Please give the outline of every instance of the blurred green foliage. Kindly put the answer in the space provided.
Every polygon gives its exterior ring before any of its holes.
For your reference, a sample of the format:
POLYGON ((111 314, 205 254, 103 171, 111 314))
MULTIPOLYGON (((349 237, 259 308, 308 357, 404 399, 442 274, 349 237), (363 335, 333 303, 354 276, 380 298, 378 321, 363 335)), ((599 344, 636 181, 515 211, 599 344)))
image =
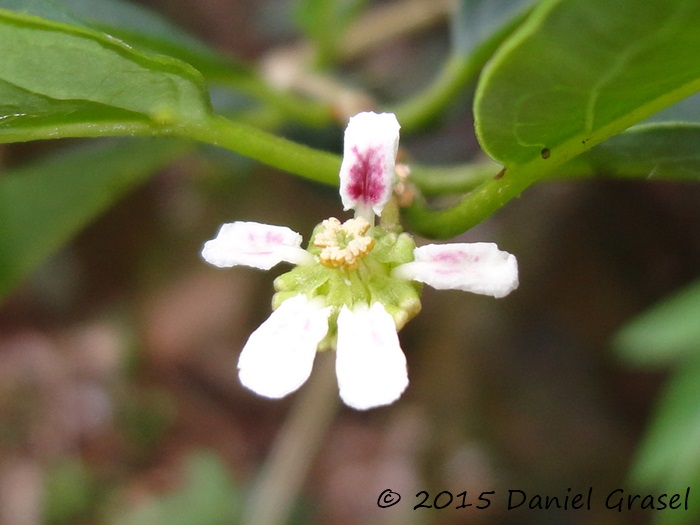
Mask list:
POLYGON ((207 452, 199 452, 186 459, 181 485, 165 495, 128 512, 114 512, 114 518, 107 521, 112 525, 231 525, 236 523, 240 514, 240 492, 236 484, 231 478, 227 468, 217 456, 207 452))
MULTIPOLYGON (((138 135, 142 138, 69 149, 4 173, 0 181, 0 296, 4 297, 45 260, 118 199, 172 161, 194 150, 194 141, 217 145, 315 180, 333 181, 339 157, 297 145, 261 129, 294 122, 338 135, 346 117, 338 106, 283 91, 269 84, 252 66, 216 51, 147 8, 118 0, 0 0, 0 142, 17 142, 58 138, 138 135), (252 103, 233 107, 225 119, 213 112, 209 96, 214 86, 252 103), (257 127, 240 125, 240 121, 267 123, 257 127)), ((411 227, 428 236, 449 238, 486 219, 532 184, 545 180, 599 175, 699 180, 699 100, 690 100, 648 123, 644 119, 700 90, 700 54, 689 51, 700 49, 700 3, 694 0, 497 0, 462 0, 452 18, 452 48, 440 75, 423 91, 402 101, 376 101, 379 110, 393 104, 407 134, 426 128, 475 87, 474 116, 481 147, 505 168, 473 180, 474 166, 437 168, 421 178, 434 195, 453 193, 454 187, 467 189, 454 206, 436 211, 419 197, 405 213, 411 227), (433 184, 448 172, 449 185, 433 184)), ((696 284, 624 327, 615 343, 621 355, 634 365, 675 367, 631 474, 639 484, 673 490, 700 481, 700 385, 700 284, 696 284)), ((218 458, 202 454, 191 459, 181 489, 113 522, 117 524, 232 523, 238 514, 238 490, 218 458)), ((340 66, 341 42, 352 23, 373 6, 365 0, 298 0, 294 11, 301 36, 314 45, 319 65, 332 75, 340 66)), ((59 524, 85 518, 92 510, 95 483, 80 462, 70 461, 51 470, 47 483, 47 521, 59 524)), ((155 415, 133 411, 134 440, 145 445, 155 444, 169 421, 167 408, 157 403, 155 415)), ((690 522, 700 510, 658 516, 659 522, 690 522)))
MULTIPOLYGON (((619 356, 631 365, 638 367, 672 367, 673 371, 660 397, 645 437, 639 448, 635 464, 630 474, 632 481, 645 488, 660 488, 669 492, 678 490, 682 487, 695 486, 700 479, 700 456, 697 451, 700 440, 700 281, 696 281, 671 297, 635 318, 622 328, 614 341, 619 356)), ((688 523, 700 515, 700 497, 695 490, 691 492, 689 511, 681 515, 671 514, 658 516, 657 522, 661 524, 688 523)))
POLYGON ((75 148, 66 148, 58 154, 6 172, 0 180, 0 282, 0 296, 7 294, 15 285, 70 239, 77 232, 120 197, 150 177, 154 171, 180 157, 190 149, 186 144, 170 140, 127 140, 88 144, 75 148))
POLYGON ((97 483, 89 467, 81 459, 70 457, 58 462, 47 470, 44 491, 45 491, 43 512, 46 523, 50 525, 67 525, 82 522, 87 522, 94 518, 94 514, 98 503, 98 488, 97 483))

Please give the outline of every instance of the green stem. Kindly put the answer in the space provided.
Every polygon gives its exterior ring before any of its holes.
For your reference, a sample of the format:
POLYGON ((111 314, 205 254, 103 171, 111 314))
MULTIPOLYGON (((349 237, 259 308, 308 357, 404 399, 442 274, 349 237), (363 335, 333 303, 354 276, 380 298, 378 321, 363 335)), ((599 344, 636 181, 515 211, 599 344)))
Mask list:
POLYGON ((411 164, 410 182, 416 185, 424 196, 435 196, 464 193, 472 190, 491 178, 500 171, 501 166, 495 162, 490 160, 475 163, 451 166, 428 166, 411 164))
MULTIPOLYGON (((519 196, 525 189, 540 180, 559 180, 590 177, 597 173, 585 159, 578 157, 565 164, 545 171, 541 163, 535 162, 499 172, 496 163, 486 163, 455 169, 453 173, 445 172, 445 182, 439 189, 457 189, 461 183, 468 187, 467 181, 472 183, 484 180, 455 205, 449 208, 440 210, 432 210, 422 200, 405 209, 403 214, 406 226, 415 232, 428 237, 444 239, 458 235, 487 219, 512 199, 519 196), (460 179, 459 173, 463 173, 463 179, 460 179)), ((631 177, 628 171, 623 170, 619 176, 631 177)))
POLYGON ((106 120, 100 121, 87 121, 65 122, 54 124, 35 125, 27 128, 13 127, 0 130, 0 143, 12 143, 61 138, 87 138, 129 136, 162 136, 166 135, 161 129, 154 127, 150 121, 142 120, 129 121, 125 120, 111 121, 106 120))
POLYGON ((404 210, 405 222, 409 229, 431 238, 447 239, 464 232, 489 217, 513 198, 519 195, 531 182, 521 178, 505 175, 500 178, 495 178, 483 183, 460 200, 458 204, 448 209, 435 211, 430 209, 423 203, 418 203, 404 210))
POLYGON ((341 161, 340 156, 314 149, 282 138, 245 124, 231 121, 219 116, 214 116, 202 123, 186 126, 174 132, 187 138, 222 147, 282 170, 323 184, 336 185, 341 161))

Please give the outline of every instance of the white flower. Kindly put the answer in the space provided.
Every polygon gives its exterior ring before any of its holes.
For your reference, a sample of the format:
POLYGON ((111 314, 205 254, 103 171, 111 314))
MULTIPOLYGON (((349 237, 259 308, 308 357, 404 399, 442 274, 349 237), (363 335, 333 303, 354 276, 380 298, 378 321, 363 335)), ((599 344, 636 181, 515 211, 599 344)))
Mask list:
MULTIPOLYGON (((250 336, 239 356, 239 378, 244 386, 264 397, 281 398, 298 389, 309 378, 319 343, 328 335, 330 317, 335 309, 321 297, 308 298, 303 294, 298 294, 285 300, 250 336)), ((381 303, 375 303, 370 307, 359 301, 352 310, 343 305, 337 316, 337 372, 341 398, 351 407, 362 410, 388 404, 398 399, 408 384, 406 360, 400 347, 394 320, 381 303)), ((295 261, 311 264, 316 262, 311 254, 301 248, 301 236, 288 228, 251 222, 236 222, 223 225, 215 238, 205 243, 201 254, 206 261, 221 268, 241 265, 264 269, 268 269, 282 261, 295 261)), ((354 232, 360 239, 370 225, 356 224, 359 219, 349 219, 344 237, 350 238, 354 232)), ((342 227, 332 220, 316 237, 327 245, 331 241, 330 234, 342 227)), ((327 268, 338 266, 325 264, 322 250, 318 264, 327 268)), ((361 250, 356 250, 355 256, 361 256, 361 250)))
POLYGON ((404 279, 420 281, 438 289, 455 289, 502 298, 518 287, 518 273, 517 260, 512 254, 502 251, 493 243, 455 243, 442 245, 430 244, 415 248, 414 253, 414 261, 400 265, 393 270, 393 276, 404 279))
POLYGON ((387 312, 381 303, 377 302, 370 307, 362 303, 358 304, 351 310, 343 305, 337 319, 338 331, 336 370, 341 398, 348 405, 356 409, 362 410, 393 403, 400 397, 408 384, 408 378, 406 360, 400 344, 393 318, 387 312))
POLYGON ((328 330, 328 318, 332 309, 325 306, 321 299, 308 299, 302 295, 298 295, 283 302, 258 329, 251 334, 240 355, 238 364, 240 381, 243 385, 260 395, 272 398, 280 398, 298 389, 309 378, 319 342, 324 338, 328 330))
POLYGON ((363 112, 351 118, 345 131, 343 160, 340 170, 340 194, 345 210, 354 209, 357 216, 362 216, 370 222, 373 214, 379 215, 392 194, 395 168, 395 162, 398 146, 400 126, 394 114, 390 113, 377 114, 372 112, 363 112))
POLYGON ((407 364, 396 331, 420 310, 420 286, 410 281, 425 283, 438 289, 455 289, 499 297, 505 296, 518 286, 518 269, 515 257, 490 243, 431 244, 416 248, 410 235, 373 225, 374 214, 379 215, 391 197, 400 126, 393 114, 377 114, 367 112, 351 118, 346 130, 344 156, 340 172, 340 193, 345 209, 355 209, 355 218, 342 222, 333 218, 323 221, 314 232, 308 250, 301 248, 302 236, 288 228, 251 222, 236 222, 223 225, 215 238, 205 243, 201 254, 207 262, 220 267, 243 265, 267 270, 284 260, 299 266, 275 279, 275 310, 263 324, 251 334, 239 357, 239 374, 242 384, 262 396, 280 398, 298 389, 309 377, 319 345, 336 348, 336 371, 341 399, 349 406, 361 410, 394 403, 408 386, 407 364))

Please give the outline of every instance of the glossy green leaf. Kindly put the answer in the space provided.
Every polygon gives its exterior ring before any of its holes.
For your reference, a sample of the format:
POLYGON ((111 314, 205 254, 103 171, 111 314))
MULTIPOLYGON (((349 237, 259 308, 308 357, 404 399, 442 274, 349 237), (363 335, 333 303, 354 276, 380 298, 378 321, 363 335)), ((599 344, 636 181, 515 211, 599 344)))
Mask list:
POLYGON ((622 357, 631 362, 638 364, 661 364, 682 358, 689 358, 700 354, 700 281, 696 281, 668 299, 653 307, 624 326, 615 338, 615 345, 622 357))
POLYGON ((94 136, 107 133, 116 134, 150 130, 154 133, 180 124, 201 121, 209 115, 209 101, 202 79, 198 72, 186 64, 171 58, 142 53, 111 37, 97 31, 0 9, 0 47, 3 51, 3 58, 0 62, 0 142, 7 142, 66 136, 94 136))
POLYGON ((688 51, 700 48, 700 3, 695 0, 544 0, 496 54, 482 75, 475 101, 475 115, 478 136, 484 151, 509 168, 525 165, 546 170, 575 156, 657 111, 699 90, 700 86, 700 54, 688 51))
POLYGON ((0 299, 49 256, 92 220, 128 191, 147 179, 154 171, 164 166, 188 150, 181 142, 166 140, 131 140, 124 142, 95 143, 4 173, 0 179, 0 299))

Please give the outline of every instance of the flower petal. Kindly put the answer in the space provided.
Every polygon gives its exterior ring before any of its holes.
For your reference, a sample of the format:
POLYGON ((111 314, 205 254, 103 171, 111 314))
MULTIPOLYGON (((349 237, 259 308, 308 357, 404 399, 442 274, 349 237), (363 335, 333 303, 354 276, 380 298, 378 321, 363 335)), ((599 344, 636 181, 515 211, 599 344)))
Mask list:
POLYGON ((380 302, 376 302, 369 309, 365 304, 357 305, 351 310, 344 305, 339 314, 337 322, 338 331, 336 369, 341 397, 346 404, 353 408, 361 410, 389 404, 398 399, 408 385, 408 378, 406 360, 401 348, 393 319, 380 302))
POLYGON ((437 289, 455 289, 492 296, 498 298, 506 295, 518 287, 518 272, 517 261, 514 255, 500 250, 494 243, 459 243, 441 245, 431 244, 416 248, 414 252, 415 261, 396 267, 392 274, 396 277, 423 282, 437 289))
POLYGON ((252 333, 242 351, 238 360, 239 378, 244 386, 262 396, 273 398, 280 398, 298 389, 309 377, 319 342, 324 338, 328 330, 328 318, 331 311, 331 307, 324 307, 320 300, 309 300, 303 295, 298 295, 283 302, 258 329, 252 333))
POLYGON ((313 261, 313 256, 301 248, 302 237, 297 233, 286 227, 270 225, 253 222, 234 222, 222 225, 216 237, 203 245, 202 256, 207 262, 218 267, 230 267, 238 265, 252 266, 259 269, 268 270, 280 262, 285 261, 297 264, 305 264, 313 261))
POLYGON ((340 194, 345 210, 352 209, 369 220, 372 212, 379 215, 392 194, 395 166, 395 160, 398 147, 400 125, 393 113, 384 113, 362 112, 349 119, 344 138, 344 154, 340 172, 340 194))

